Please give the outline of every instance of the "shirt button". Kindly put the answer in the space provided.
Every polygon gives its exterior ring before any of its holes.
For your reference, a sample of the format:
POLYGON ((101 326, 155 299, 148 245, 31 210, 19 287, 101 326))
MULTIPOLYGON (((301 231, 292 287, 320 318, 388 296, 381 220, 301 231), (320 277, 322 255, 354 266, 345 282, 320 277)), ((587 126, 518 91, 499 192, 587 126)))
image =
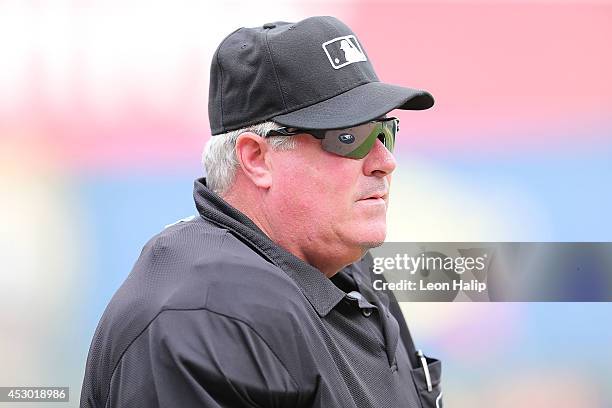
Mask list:
POLYGON ((372 313, 372 309, 370 308, 364 308, 361 310, 364 317, 369 317, 372 313))

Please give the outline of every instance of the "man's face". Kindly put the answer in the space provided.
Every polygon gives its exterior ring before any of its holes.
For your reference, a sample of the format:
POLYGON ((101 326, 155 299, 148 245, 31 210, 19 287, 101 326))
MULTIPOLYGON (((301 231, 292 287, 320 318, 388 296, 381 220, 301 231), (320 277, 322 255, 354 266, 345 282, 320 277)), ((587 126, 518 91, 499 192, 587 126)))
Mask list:
POLYGON ((325 257, 336 257, 350 263, 361 257, 366 249, 382 244, 386 234, 386 214, 391 174, 397 166, 394 157, 378 139, 366 158, 356 160, 336 155, 322 150, 320 141, 309 135, 298 135, 296 149, 289 151, 276 151, 272 153, 273 183, 269 193, 279 221, 286 227, 285 232, 294 235, 290 238, 293 243, 299 242, 311 264, 325 257))

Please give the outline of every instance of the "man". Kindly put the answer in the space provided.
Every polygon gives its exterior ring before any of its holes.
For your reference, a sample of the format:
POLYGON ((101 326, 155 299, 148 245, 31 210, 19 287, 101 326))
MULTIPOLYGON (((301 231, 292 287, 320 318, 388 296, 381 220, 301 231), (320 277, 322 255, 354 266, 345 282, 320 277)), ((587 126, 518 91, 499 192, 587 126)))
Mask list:
POLYGON ((361 44, 348 27, 333 17, 313 17, 297 23, 270 23, 258 28, 243 28, 230 34, 218 47, 211 65, 209 116, 213 136, 203 156, 208 178, 196 179, 194 194, 198 215, 168 227, 148 242, 129 277, 113 297, 98 326, 88 358, 80 406, 91 407, 441 407, 440 362, 417 353, 393 295, 373 291, 368 285, 369 249, 383 243, 386 231, 386 213, 391 175, 397 165, 392 153, 398 121, 385 115, 393 109, 428 109, 434 100, 428 92, 380 83, 361 44))

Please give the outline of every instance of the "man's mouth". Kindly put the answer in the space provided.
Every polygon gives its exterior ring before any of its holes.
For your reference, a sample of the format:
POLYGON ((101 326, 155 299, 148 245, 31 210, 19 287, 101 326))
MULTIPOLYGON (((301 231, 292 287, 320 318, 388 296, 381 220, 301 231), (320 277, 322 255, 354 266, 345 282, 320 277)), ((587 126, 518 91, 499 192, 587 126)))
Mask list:
POLYGON ((359 200, 365 203, 380 204, 384 204, 386 205, 388 194, 387 192, 377 192, 379 193, 374 193, 366 197, 359 200))

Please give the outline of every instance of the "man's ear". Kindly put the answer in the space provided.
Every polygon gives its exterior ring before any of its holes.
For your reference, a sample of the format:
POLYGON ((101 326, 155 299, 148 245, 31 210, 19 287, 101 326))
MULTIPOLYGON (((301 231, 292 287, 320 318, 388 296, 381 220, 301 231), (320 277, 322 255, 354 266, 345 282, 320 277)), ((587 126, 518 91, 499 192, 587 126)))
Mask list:
POLYGON ((237 137, 235 150, 237 159, 245 176, 251 180, 257 187, 264 188, 269 188, 272 184, 272 176, 269 153, 270 153, 270 147, 263 137, 251 132, 246 132, 237 137))

